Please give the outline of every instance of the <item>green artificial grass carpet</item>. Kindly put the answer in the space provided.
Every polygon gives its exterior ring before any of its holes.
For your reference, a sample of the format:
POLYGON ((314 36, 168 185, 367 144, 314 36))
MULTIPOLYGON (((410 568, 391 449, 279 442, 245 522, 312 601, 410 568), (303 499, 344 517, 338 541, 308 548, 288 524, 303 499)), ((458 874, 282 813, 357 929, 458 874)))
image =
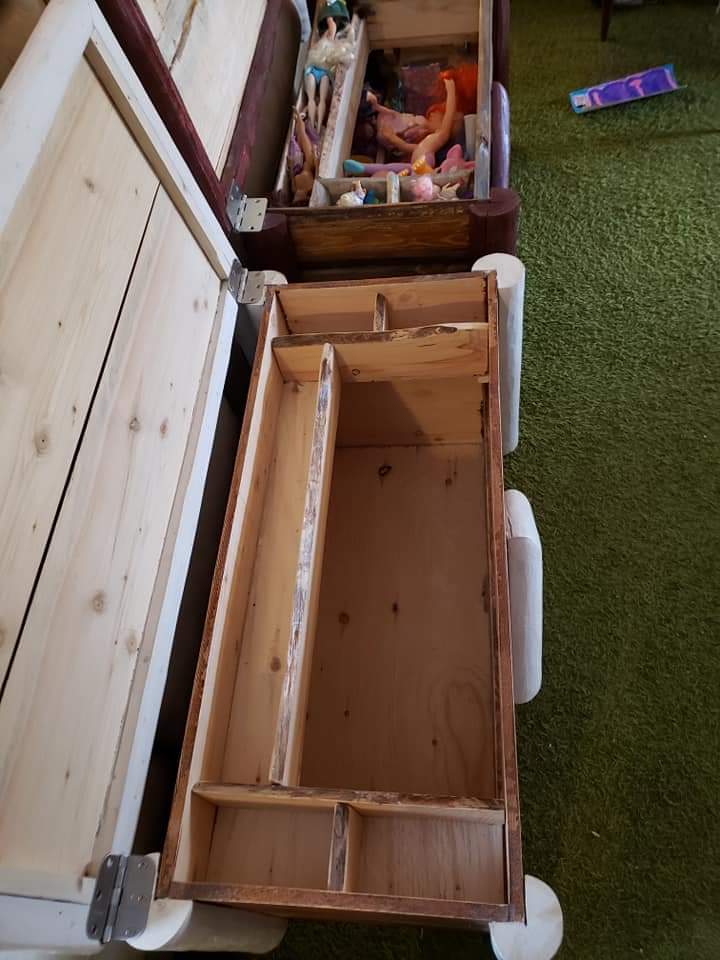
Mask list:
MULTIPOLYGON (((540 697, 517 710, 525 868, 550 883, 562 900, 565 916, 564 960, 718 960, 720 956, 720 651, 716 613, 719 585, 718 486, 718 354, 720 218, 720 20, 713 2, 665 3, 615 13, 608 44, 599 42, 599 11, 584 0, 513 0, 511 86, 513 155, 512 181, 523 200, 519 254, 528 267, 520 448, 506 461, 506 485, 522 489, 533 503, 545 549, 545 678, 540 697), (672 61, 684 91, 579 117, 570 111, 566 94, 573 89, 672 61)), ((419 928, 292 923, 275 960, 334 957, 353 960, 490 957, 486 936, 419 928)))

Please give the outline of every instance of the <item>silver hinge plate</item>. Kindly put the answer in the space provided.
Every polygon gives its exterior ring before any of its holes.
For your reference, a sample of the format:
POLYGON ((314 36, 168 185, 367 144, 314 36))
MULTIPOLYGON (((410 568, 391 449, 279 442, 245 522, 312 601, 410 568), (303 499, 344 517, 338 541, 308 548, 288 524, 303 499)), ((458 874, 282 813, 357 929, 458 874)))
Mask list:
POLYGON ((86 931, 89 938, 103 943, 126 940, 139 935, 145 930, 152 900, 155 880, 155 863, 152 857, 132 855, 126 856, 111 854, 104 859, 99 870, 87 918, 86 931))
POLYGON ((256 232, 262 229, 268 204, 267 198, 250 198, 245 195, 238 184, 233 183, 230 190, 226 208, 227 214, 234 232, 256 232))
POLYGON ((233 263, 228 281, 228 290, 238 304, 257 302, 262 299, 265 283, 263 271, 248 271, 239 260, 235 259, 233 263))

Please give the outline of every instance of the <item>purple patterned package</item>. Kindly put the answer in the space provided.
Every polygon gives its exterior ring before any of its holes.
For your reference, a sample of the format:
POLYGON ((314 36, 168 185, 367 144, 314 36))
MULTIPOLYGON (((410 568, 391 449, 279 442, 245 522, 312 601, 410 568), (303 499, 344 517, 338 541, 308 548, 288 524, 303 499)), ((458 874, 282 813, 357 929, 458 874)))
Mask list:
POLYGON ((616 105, 676 91, 682 89, 678 84, 675 76, 673 63, 653 68, 615 80, 576 90, 569 94, 570 104, 575 113, 581 114, 616 105))

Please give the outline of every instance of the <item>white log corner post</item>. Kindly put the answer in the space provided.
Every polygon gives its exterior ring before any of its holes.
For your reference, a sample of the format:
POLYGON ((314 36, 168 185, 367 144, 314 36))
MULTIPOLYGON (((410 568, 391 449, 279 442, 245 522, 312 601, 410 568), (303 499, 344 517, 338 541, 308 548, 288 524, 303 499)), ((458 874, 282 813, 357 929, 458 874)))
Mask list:
POLYGON ((562 943, 564 925, 562 908, 557 896, 548 884, 531 875, 525 875, 525 890, 526 920, 517 922, 491 922, 489 928, 491 945, 497 960, 552 960, 556 955, 562 943))
POLYGON ((473 272, 495 270, 497 275, 498 301, 498 335, 499 345, 501 422, 503 455, 510 453, 518 446, 519 438, 520 387, 522 358, 524 289, 525 285, 525 265, 516 257, 502 252, 485 256, 477 260, 472 267, 473 272))
POLYGON ((505 495, 506 528, 512 647, 514 700, 516 704, 526 703, 535 697, 540 689, 542 681, 543 583, 542 548, 532 508, 526 496, 517 490, 506 490, 505 495))

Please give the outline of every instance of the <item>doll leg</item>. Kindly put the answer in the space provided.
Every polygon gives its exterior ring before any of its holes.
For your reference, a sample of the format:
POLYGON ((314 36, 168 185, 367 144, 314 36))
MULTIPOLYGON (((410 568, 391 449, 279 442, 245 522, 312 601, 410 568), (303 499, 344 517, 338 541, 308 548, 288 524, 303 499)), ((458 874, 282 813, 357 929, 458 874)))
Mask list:
POLYGON ((308 118, 311 126, 315 129, 317 129, 315 121, 316 117, 316 79, 311 71, 304 76, 304 86, 307 98, 307 106, 308 118))
POLYGON ((322 129, 329 103, 330 97, 330 80, 328 75, 324 74, 321 79, 319 87, 317 123, 317 128, 318 132, 322 129))

